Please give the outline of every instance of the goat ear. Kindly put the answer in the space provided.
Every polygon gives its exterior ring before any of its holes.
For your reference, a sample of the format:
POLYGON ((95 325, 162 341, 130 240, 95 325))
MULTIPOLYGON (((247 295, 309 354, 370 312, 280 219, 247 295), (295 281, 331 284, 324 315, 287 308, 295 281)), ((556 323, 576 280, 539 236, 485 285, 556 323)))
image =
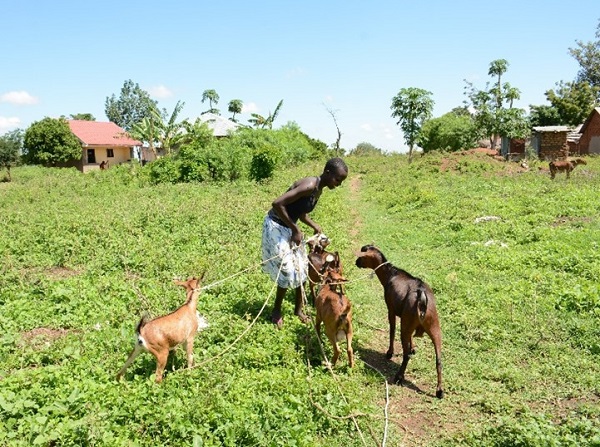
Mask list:
POLYGON ((182 281, 180 280, 174 279, 173 282, 173 284, 180 286, 181 286, 185 287, 187 283, 187 282, 182 281))

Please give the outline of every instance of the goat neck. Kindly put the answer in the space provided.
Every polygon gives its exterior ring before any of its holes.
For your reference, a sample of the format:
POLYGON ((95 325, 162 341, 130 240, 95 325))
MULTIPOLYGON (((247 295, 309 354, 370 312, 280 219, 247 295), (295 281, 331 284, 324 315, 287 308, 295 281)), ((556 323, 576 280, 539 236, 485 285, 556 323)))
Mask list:
POLYGON ((393 266, 388 262, 390 261, 385 261, 380 264, 376 267, 373 270, 382 285, 385 286, 393 275, 393 266))
POLYGON ((198 288, 189 289, 187 292, 187 297, 186 301, 184 305, 190 307, 194 309, 197 307, 197 303, 200 292, 200 287, 196 287, 198 288))

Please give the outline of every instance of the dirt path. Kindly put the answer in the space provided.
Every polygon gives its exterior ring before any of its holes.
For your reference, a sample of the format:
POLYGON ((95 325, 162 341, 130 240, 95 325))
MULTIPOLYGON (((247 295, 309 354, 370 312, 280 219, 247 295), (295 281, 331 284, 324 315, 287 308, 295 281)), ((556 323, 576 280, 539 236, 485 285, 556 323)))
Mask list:
MULTIPOLYGON (((360 350, 361 359, 388 379, 389 387, 389 401, 388 412, 390 428, 389 446, 415 447, 430 444, 460 429, 462 425, 460 419, 465 410, 460 408, 460 402, 453 402, 452 396, 448 396, 441 402, 430 391, 432 385, 426 379, 407 372, 407 379, 413 381, 401 386, 390 384, 398 368, 401 358, 401 347, 396 342, 396 354, 392 361, 386 359, 383 353, 387 352, 389 337, 387 319, 382 317, 381 321, 373 322, 362 322, 369 332, 368 341, 360 350)), ((352 225, 349 231, 350 238, 353 247, 359 247, 364 244, 365 221, 361 212, 365 202, 361 196, 362 176, 351 177, 349 184, 350 191, 349 206, 352 225)), ((419 347, 428 355, 432 347, 429 339, 425 338, 418 341, 419 347)), ((383 410, 385 404, 385 398, 378 403, 383 410)), ((386 313, 383 302, 381 312, 386 313)))

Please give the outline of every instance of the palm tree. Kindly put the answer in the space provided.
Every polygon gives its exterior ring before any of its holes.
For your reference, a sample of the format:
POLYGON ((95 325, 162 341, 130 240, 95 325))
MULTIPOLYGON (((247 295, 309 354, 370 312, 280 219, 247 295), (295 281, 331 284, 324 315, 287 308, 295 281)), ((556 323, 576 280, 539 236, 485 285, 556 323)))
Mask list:
POLYGON ((272 129, 273 123, 274 121, 277 117, 281 108, 283 103, 283 98, 278 104, 276 107, 274 112, 269 114, 266 121, 266 125, 270 128, 268 129, 272 129))
POLYGON ((257 128, 267 128, 272 129, 273 123, 277 117, 282 106, 283 100, 280 100, 273 113, 269 113, 269 116, 265 118, 261 115, 254 113, 251 114, 252 118, 247 120, 257 128))
POLYGON ((255 113, 251 113, 252 118, 250 118, 247 120, 257 128, 264 128, 267 122, 266 118, 259 114, 255 113))
POLYGON ((132 128, 130 134, 135 138, 145 142, 156 158, 158 148, 162 149, 166 155, 170 154, 184 142, 186 135, 182 130, 184 125, 182 122, 177 122, 177 118, 185 103, 178 101, 169 119, 165 120, 166 114, 166 109, 161 113, 156 106, 151 111, 150 116, 143 118, 141 122, 135 124, 132 128))
POLYGON ((186 134, 182 132, 183 124, 182 122, 176 122, 177 118, 182 109, 185 104, 184 102, 178 101, 168 121, 161 120, 159 139, 161 146, 165 151, 168 154, 177 149, 186 139, 186 134))
POLYGON ((204 103, 207 99, 209 102, 209 110, 202 113, 213 113, 219 115, 219 110, 213 107, 213 103, 216 105, 220 99, 218 94, 217 93, 214 89, 208 89, 203 92, 202 99, 202 103, 204 103))
POLYGON ((230 118, 233 122, 237 122, 235 118, 235 114, 242 113, 243 103, 240 99, 234 99, 229 102, 228 107, 228 111, 234 115, 230 118))
POLYGON ((397 95, 392 100, 392 117, 398 117, 398 123, 404 135, 404 138, 409 147, 409 164, 412 159, 413 148, 419 138, 424 121, 430 118, 433 110, 434 102, 431 97, 432 93, 426 90, 418 88, 411 87, 401 89, 397 95))

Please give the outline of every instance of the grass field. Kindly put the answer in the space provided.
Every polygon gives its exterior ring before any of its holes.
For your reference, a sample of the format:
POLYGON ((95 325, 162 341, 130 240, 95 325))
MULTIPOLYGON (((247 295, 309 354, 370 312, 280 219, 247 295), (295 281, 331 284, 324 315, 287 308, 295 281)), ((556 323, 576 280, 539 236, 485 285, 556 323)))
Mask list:
POLYGON ((278 332, 269 321, 274 290, 267 276, 260 271, 261 221, 271 202, 297 178, 321 173, 322 161, 280 171, 270 183, 185 184, 149 186, 144 169, 124 166, 84 175, 76 171, 27 167, 13 169, 13 183, 0 183, 0 446, 89 446, 222 445, 348 446, 379 445, 559 446, 600 445, 600 159, 592 158, 575 170, 569 181, 561 174, 553 182, 537 162, 526 172, 516 164, 458 156, 423 156, 409 165, 404 156, 349 157, 350 176, 340 189, 325 191, 313 216, 332 240, 332 247, 340 252, 354 309, 356 368, 350 369, 344 354, 332 373, 325 367, 314 331, 292 317, 293 303, 290 295, 284 304, 285 326, 278 332), (393 378, 401 359, 399 342, 393 360, 384 359, 388 341, 386 311, 379 282, 354 266, 354 252, 367 243, 375 243, 392 263, 426 280, 435 291, 442 323, 445 399, 435 399, 434 349, 427 338, 417 340, 418 354, 409 362, 406 386, 389 385, 389 400, 383 378, 393 378), (156 317, 181 305, 185 295, 171 280, 204 273, 207 289, 201 293, 198 308, 211 325, 196 337, 194 370, 186 370, 183 350, 177 350, 162 385, 153 384, 155 360, 149 355, 139 357, 119 384, 113 379, 133 345, 134 328, 144 310, 156 317))

